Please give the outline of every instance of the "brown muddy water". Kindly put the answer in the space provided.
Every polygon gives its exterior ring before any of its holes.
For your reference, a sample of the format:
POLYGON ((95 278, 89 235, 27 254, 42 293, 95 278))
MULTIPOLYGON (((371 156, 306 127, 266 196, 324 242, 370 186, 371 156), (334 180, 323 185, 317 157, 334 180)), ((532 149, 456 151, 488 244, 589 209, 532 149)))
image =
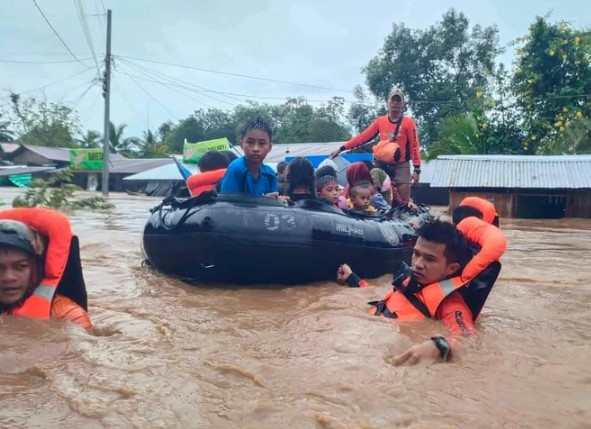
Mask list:
MULTIPOLYGON (((503 220, 502 226, 510 242, 501 274, 479 322, 479 336, 466 342, 454 363, 394 368, 388 360, 416 342, 445 331, 439 323, 431 321, 399 326, 366 315, 366 301, 382 297, 389 287, 389 275, 373 281, 374 288, 354 290, 329 282, 278 289, 233 289, 207 285, 189 286, 142 266, 140 243, 142 227, 157 199, 114 194, 111 198, 118 208, 110 213, 78 212, 70 218, 80 239, 91 317, 100 335, 92 336, 70 324, 0 317, 0 428, 414 428, 591 428, 591 220, 574 219, 553 221, 503 220)), ((0 187, 0 198, 8 204, 18 191, 0 187)))

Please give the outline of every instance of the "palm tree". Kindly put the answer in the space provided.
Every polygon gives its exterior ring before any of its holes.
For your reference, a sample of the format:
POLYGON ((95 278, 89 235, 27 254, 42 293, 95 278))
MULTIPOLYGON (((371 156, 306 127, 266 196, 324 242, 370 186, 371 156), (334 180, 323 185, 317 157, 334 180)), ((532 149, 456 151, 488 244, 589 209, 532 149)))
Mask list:
POLYGON ((143 158, 156 158, 167 157, 170 153, 169 147, 160 141, 157 133, 153 133, 150 129, 146 131, 144 131, 143 140, 141 140, 140 156, 143 158))
POLYGON ((101 147, 102 143, 102 138, 100 133, 96 131, 92 130, 87 130, 85 134, 81 134, 80 137, 76 139, 82 148, 97 148, 101 147))
POLYGON ((8 122, 0 122, 0 142, 10 142, 14 140, 14 133, 9 129, 10 123, 8 122))
POLYGON ((478 133, 478 125, 476 120, 472 114, 468 114, 459 116, 450 116, 444 119, 443 123, 439 131, 438 138, 428 149, 426 160, 436 159, 438 155, 483 154, 487 153, 487 148, 485 143, 478 133))
POLYGON ((116 127, 111 121, 110 123, 110 129, 109 138, 111 145, 111 151, 115 153, 119 153, 126 156, 134 157, 137 153, 139 149, 140 144, 140 140, 136 137, 131 137, 123 138, 123 134, 127 124, 121 124, 116 127))

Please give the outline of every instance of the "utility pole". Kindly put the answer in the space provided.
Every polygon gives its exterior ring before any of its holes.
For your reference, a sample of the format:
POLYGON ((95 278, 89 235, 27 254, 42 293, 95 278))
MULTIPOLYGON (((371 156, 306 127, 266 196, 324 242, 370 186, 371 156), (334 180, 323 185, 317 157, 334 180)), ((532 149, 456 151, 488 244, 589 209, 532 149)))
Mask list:
POLYGON ((103 96, 105 100, 104 111, 104 125, 103 158, 102 181, 102 192, 103 196, 108 196, 109 188, 109 165, 110 143, 110 84, 111 62, 111 11, 110 8, 107 12, 107 38, 105 62, 105 68, 103 80, 103 96))

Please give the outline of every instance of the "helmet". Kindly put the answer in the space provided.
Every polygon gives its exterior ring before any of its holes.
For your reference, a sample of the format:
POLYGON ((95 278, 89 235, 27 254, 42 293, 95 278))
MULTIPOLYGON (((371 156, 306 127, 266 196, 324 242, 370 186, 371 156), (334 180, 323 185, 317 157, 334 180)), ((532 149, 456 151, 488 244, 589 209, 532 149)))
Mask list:
POLYGON ((32 256, 34 256, 38 254, 35 243, 35 232, 26 225, 24 223, 12 220, 2 219, 4 220, 0 220, 0 247, 13 247, 24 251, 32 256))

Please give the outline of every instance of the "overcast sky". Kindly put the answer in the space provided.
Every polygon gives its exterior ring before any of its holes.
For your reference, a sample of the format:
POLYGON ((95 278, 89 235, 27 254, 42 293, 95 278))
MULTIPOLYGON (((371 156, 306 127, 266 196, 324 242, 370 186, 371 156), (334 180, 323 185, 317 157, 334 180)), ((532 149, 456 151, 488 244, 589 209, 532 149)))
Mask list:
MULTIPOLYGON (((77 62, 52 31, 32 0, 0 0, 0 109, 6 102, 7 89, 39 96, 41 86, 49 100, 64 102, 78 110, 83 129, 102 130, 104 104, 99 84, 90 85, 98 73, 78 15, 76 4, 82 4, 90 38, 101 68, 105 49, 106 19, 103 8, 111 9, 113 14, 112 53, 116 57, 112 80, 111 121, 128 124, 128 135, 140 135, 147 127, 154 129, 164 121, 184 118, 196 109, 211 107, 230 109, 250 96, 270 97, 259 101, 279 102, 288 96, 304 96, 318 103, 336 95, 352 100, 352 87, 365 82, 361 70, 380 49, 393 23, 402 23, 411 28, 425 28, 439 21, 443 13, 453 7, 465 13, 472 24, 499 26, 501 46, 524 34, 535 17, 553 11, 551 20, 569 20, 578 28, 591 27, 591 3, 583 0, 422 0, 338 0, 72 0, 36 0, 37 4, 68 47, 83 64, 77 62), (325 89, 237 77, 231 73, 327 88, 325 89), (223 74, 134 60, 129 57, 229 73, 223 74)), ((510 64, 513 55, 510 51, 499 59, 510 64)))

